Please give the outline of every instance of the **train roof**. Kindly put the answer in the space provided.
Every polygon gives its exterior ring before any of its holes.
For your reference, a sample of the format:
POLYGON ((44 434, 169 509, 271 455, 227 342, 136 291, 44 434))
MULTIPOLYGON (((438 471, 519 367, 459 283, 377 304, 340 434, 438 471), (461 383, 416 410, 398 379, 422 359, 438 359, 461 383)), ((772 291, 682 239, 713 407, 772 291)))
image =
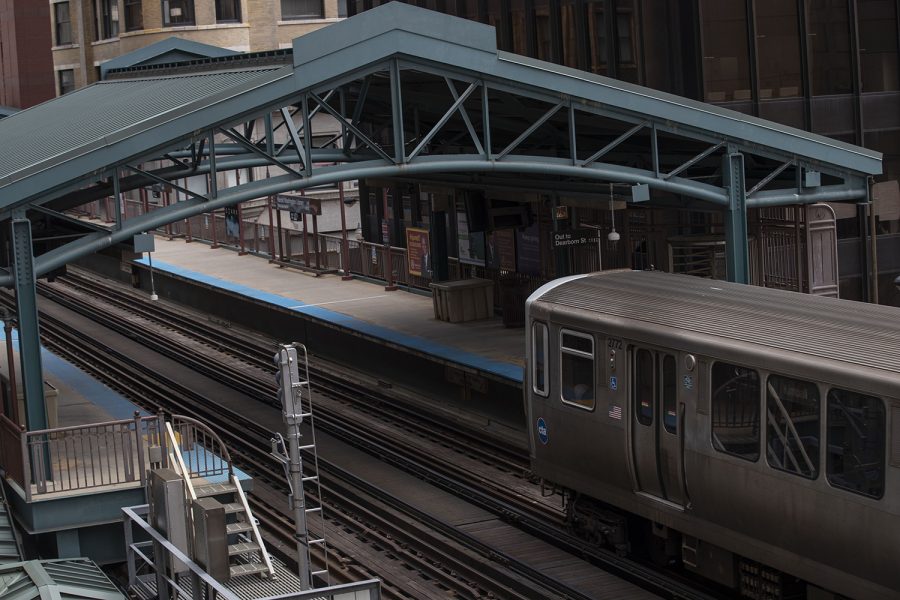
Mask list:
POLYGON ((535 292, 528 302, 544 302, 592 313, 596 312, 690 333, 700 333, 728 340, 739 341, 900 373, 900 309, 877 305, 661 272, 635 271, 610 271, 553 282, 535 292))

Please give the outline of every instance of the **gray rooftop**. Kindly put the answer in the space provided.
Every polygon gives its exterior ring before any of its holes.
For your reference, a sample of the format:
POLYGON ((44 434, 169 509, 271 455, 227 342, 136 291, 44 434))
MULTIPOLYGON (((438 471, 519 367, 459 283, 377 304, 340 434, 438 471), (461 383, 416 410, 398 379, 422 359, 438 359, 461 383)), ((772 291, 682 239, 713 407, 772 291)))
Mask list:
POLYGON ((7 600, 125 600, 125 596, 117 589, 96 564, 87 559, 66 559, 62 560, 30 561, 0 565, 0 598, 7 600))

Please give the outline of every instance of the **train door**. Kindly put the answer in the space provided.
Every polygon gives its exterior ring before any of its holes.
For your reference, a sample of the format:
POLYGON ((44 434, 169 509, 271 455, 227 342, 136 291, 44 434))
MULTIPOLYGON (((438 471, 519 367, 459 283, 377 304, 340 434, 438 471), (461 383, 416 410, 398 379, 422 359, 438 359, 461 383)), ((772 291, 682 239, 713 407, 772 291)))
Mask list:
POLYGON ((674 354, 642 347, 632 346, 631 351, 631 376, 630 387, 632 443, 637 489, 650 495, 682 505, 683 499, 680 471, 682 446, 680 438, 677 395, 677 360, 674 354))

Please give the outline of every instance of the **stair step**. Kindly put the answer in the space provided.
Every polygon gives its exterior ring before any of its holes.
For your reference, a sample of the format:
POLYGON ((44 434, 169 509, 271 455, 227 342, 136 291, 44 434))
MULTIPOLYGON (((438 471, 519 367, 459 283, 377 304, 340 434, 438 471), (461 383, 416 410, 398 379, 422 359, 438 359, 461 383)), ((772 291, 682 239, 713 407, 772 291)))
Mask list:
POLYGON ((233 484, 227 483, 229 484, 212 484, 195 487, 194 490, 198 498, 203 497, 207 497, 221 495, 235 492, 236 488, 233 484))
POLYGON ((252 530, 252 526, 250 522, 242 521, 241 522, 226 524, 226 534, 234 534, 246 532, 252 530))
POLYGON ((234 565, 230 567, 230 571, 231 577, 235 577, 256 574, 266 572, 269 570, 264 563, 249 563, 247 564, 234 565))
POLYGON ((244 506, 240 503, 228 503, 223 505, 225 510, 225 514, 231 514, 244 512, 244 506))
POLYGON ((241 542, 243 543, 233 544, 228 546, 228 552, 229 556, 232 556, 260 550, 260 548, 258 544, 254 542, 241 542))

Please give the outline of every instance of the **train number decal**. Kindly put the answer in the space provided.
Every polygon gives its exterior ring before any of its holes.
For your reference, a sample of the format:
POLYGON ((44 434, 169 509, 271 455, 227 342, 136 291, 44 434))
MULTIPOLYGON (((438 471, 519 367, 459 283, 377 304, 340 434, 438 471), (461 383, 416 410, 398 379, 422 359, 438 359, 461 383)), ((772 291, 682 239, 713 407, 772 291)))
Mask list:
POLYGON ((621 350, 623 346, 621 339, 609 338, 608 341, 608 348, 614 350, 621 350))

